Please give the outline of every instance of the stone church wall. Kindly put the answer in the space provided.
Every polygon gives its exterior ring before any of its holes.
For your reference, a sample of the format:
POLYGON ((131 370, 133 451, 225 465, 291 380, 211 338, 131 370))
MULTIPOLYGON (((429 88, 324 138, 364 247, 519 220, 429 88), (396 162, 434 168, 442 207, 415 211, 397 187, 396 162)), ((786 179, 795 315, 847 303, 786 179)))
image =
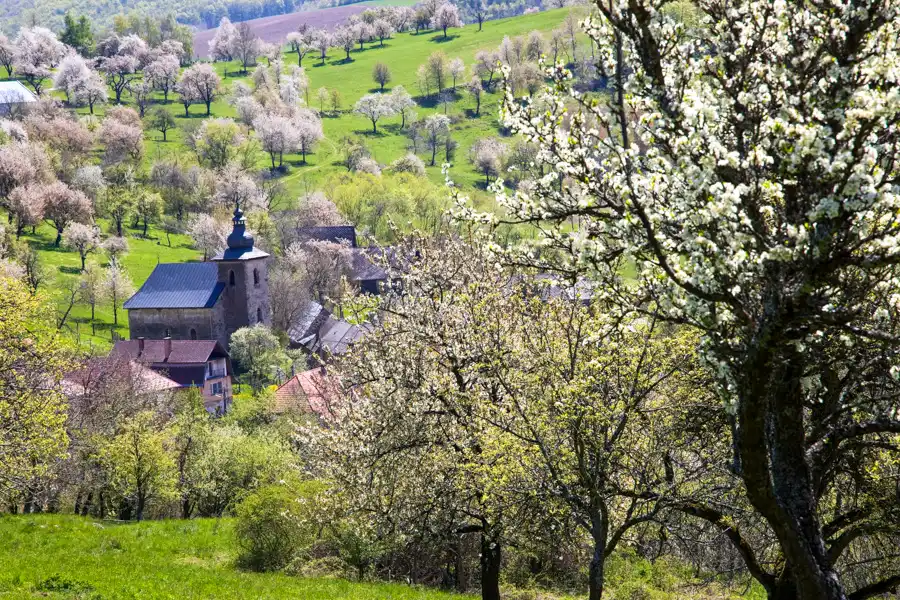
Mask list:
POLYGON ((142 336, 148 339, 162 339, 168 336, 173 339, 186 340, 194 339, 203 340, 215 339, 227 347, 222 307, 220 302, 211 309, 132 309, 128 311, 131 340, 142 336), (196 335, 192 337, 192 329, 196 335))

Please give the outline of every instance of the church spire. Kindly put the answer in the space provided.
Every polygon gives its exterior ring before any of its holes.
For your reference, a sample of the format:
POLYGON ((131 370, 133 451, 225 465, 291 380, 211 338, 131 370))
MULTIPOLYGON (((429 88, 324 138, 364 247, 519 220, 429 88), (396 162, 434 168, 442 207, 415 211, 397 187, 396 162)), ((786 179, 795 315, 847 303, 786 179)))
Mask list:
POLYGON ((227 245, 229 249, 240 250, 252 250, 254 245, 254 238, 246 230, 244 215, 241 209, 238 201, 236 201, 233 216, 233 230, 227 239, 227 245))

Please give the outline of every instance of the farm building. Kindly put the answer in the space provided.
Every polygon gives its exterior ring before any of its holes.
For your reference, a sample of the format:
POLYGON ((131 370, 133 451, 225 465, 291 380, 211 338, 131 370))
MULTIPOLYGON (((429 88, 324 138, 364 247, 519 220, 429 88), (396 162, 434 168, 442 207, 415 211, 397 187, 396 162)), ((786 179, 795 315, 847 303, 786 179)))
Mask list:
POLYGON ((18 81, 13 80, 11 81, 0 81, 0 116, 8 115, 24 108, 29 104, 37 102, 36 96, 18 81))

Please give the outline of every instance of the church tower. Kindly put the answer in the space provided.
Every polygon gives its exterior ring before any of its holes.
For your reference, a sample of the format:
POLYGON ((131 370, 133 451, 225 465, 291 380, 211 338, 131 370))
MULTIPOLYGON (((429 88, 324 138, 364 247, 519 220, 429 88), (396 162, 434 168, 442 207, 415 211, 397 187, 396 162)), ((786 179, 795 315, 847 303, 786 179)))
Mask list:
POLYGON ((227 247, 223 252, 212 259, 218 265, 218 281, 225 286, 221 296, 224 312, 225 339, 230 340, 231 335, 238 329, 259 323, 271 326, 271 306, 269 298, 267 267, 270 255, 263 251, 254 247, 254 238, 247 232, 244 217, 239 205, 236 204, 233 219, 233 230, 227 239, 227 247))

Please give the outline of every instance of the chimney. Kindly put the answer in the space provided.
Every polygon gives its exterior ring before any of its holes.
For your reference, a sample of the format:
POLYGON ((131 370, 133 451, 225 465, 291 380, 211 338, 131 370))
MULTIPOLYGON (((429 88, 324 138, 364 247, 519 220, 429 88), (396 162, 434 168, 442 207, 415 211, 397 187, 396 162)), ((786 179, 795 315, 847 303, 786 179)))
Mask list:
POLYGON ((164 341, 164 362, 167 362, 169 357, 171 353, 172 337, 165 337, 163 341, 164 341))

